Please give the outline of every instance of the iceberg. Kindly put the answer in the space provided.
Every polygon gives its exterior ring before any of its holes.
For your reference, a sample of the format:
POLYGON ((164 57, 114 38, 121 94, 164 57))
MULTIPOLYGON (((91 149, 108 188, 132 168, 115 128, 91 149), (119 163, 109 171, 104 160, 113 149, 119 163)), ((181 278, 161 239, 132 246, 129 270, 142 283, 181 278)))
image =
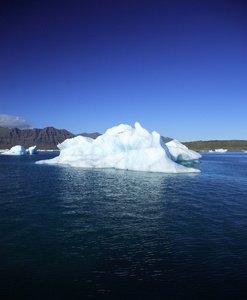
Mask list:
POLYGON ((37 153, 36 148, 38 146, 33 146, 29 147, 26 151, 28 152, 26 153, 32 155, 37 153))
POLYGON ((228 149, 215 149, 215 152, 218 153, 224 153, 228 151, 228 149))
POLYGON ((2 154, 9 155, 26 155, 27 153, 27 152, 24 147, 20 145, 17 145, 13 147, 9 150, 4 150, 6 151, 2 152, 2 154))
POLYGON ((183 166, 174 161, 168 147, 166 146, 159 133, 153 131, 151 135, 146 129, 142 128, 140 124, 136 122, 134 128, 128 125, 122 124, 109 129, 102 135, 97 137, 95 140, 88 137, 79 136, 65 140, 65 141, 57 146, 60 150, 60 155, 52 159, 38 161, 39 164, 63 164, 75 167, 90 168, 111 168, 136 171, 161 172, 164 173, 183 173, 200 172, 200 170, 183 166))
POLYGON ((2 149, 1 154, 10 155, 24 155, 29 154, 31 155, 37 153, 36 148, 38 146, 33 146, 29 147, 26 151, 24 147, 20 145, 15 145, 17 146, 13 146, 10 150, 6 149, 8 150, 3 150, 2 149))
POLYGON ((167 146, 172 158, 175 162, 184 161, 190 161, 197 160, 202 157, 201 154, 198 153, 189 149, 178 141, 174 139, 166 143, 166 147, 167 146))

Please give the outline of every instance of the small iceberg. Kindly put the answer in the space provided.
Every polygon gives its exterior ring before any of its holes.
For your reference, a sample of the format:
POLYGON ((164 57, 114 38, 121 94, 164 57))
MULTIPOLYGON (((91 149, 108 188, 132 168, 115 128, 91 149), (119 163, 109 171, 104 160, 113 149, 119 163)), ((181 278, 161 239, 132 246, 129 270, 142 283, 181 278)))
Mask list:
POLYGON ((38 146, 32 146, 30 147, 26 150, 27 154, 33 155, 34 154, 39 153, 36 151, 36 147, 38 146))
POLYGON ((8 155, 28 155, 28 154, 30 155, 38 153, 36 150, 36 147, 38 146, 32 146, 30 147, 26 150, 23 146, 19 145, 15 145, 17 146, 13 146, 9 151, 8 149, 6 150, 1 151, 1 154, 8 155))
POLYGON ((26 155, 27 153, 27 152, 24 147, 20 145, 17 145, 13 147, 9 150, 4 150, 6 151, 2 152, 2 154, 7 155, 26 155))
POLYGON ((228 149, 215 149, 215 152, 218 153, 224 153, 228 151, 228 149))

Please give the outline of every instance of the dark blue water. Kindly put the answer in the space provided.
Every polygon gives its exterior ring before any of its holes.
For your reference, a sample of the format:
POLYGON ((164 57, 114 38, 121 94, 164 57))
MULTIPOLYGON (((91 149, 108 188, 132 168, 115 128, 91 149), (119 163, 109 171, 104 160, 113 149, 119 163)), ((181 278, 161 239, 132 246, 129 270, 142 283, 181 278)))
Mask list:
POLYGON ((89 170, 60 166, 41 165, 33 163, 37 160, 54 157, 57 153, 46 152, 31 156, 0 156, 0 299, 173 299, 247 299, 247 154, 240 152, 229 152, 224 154, 204 153, 199 167, 202 172, 197 175, 193 174, 173 175, 113 170, 89 170))

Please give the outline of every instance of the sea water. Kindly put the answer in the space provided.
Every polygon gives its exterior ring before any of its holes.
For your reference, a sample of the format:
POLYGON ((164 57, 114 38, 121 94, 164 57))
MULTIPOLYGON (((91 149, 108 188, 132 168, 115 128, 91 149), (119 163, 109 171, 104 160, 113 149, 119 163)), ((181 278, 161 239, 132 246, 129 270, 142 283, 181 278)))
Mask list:
POLYGON ((41 152, 37 155, 15 156, 0 155, 0 299, 178 299, 247 299, 247 154, 242 152, 212 153, 202 153, 199 166, 201 174, 165 174, 107 169, 103 170, 74 168, 60 165, 38 165, 35 161, 56 156, 56 152, 41 152))

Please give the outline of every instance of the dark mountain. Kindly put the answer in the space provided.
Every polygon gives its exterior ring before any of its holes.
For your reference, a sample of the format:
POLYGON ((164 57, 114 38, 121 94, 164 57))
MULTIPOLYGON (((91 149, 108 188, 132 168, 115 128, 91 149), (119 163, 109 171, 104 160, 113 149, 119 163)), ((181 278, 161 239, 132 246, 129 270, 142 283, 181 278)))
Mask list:
POLYGON ((161 137, 165 143, 167 143, 173 140, 173 138, 161 136, 161 137))
MULTIPOLYGON (((47 127, 43 129, 29 129, 21 130, 17 128, 6 128, 0 127, 0 149, 10 148, 16 145, 21 145, 26 148, 36 145, 38 149, 57 149, 57 145, 62 142, 66 139, 77 136, 68 131, 64 129, 59 130, 53 127, 47 127)), ((96 133, 90 134, 84 133, 79 135, 95 138, 101 134, 96 133)))
POLYGON ((97 137, 101 135, 100 133, 96 132, 92 133, 87 133, 77 134, 79 135, 92 138, 92 139, 96 139, 97 137))

